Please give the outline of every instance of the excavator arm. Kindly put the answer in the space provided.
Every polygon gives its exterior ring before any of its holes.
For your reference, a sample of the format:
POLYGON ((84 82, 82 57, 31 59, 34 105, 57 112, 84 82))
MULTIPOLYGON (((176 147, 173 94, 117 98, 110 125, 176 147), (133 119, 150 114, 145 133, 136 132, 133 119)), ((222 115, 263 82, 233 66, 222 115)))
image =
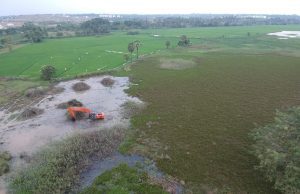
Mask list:
POLYGON ((78 112, 87 113, 89 114, 89 118, 93 120, 97 120, 104 119, 104 113, 97 113, 99 114, 94 113, 89 109, 85 107, 68 107, 68 109, 67 110, 72 120, 75 121, 76 119, 76 113, 78 112))

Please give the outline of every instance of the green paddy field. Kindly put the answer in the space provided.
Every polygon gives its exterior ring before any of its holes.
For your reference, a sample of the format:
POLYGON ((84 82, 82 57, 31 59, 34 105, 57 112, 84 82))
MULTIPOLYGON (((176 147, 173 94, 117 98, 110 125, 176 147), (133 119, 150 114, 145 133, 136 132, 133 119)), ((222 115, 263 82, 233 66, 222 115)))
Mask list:
POLYGON ((266 36, 267 33, 283 30, 299 30, 299 26, 264 26, 242 27, 195 28, 179 29, 161 29, 141 30, 139 35, 132 36, 125 33, 127 32, 114 32, 110 35, 94 37, 81 37, 50 40, 46 40, 42 43, 36 44, 30 44, 14 50, 10 53, 4 53, 0 54, 0 76, 19 76, 36 79, 40 74, 40 70, 43 65, 51 64, 57 68, 57 77, 70 77, 81 74, 103 71, 107 71, 121 66, 125 63, 124 56, 127 52, 127 47, 128 43, 136 40, 140 40, 142 44, 140 51, 141 55, 149 54, 165 50, 165 41, 171 41, 171 47, 176 47, 180 35, 187 35, 190 39, 194 46, 198 48, 197 52, 220 51, 225 51, 240 52, 242 49, 246 51, 250 50, 255 52, 258 49, 263 49, 267 52, 271 52, 278 51, 298 55, 296 52, 299 48, 299 44, 291 44, 295 40, 278 40, 274 38, 266 36))

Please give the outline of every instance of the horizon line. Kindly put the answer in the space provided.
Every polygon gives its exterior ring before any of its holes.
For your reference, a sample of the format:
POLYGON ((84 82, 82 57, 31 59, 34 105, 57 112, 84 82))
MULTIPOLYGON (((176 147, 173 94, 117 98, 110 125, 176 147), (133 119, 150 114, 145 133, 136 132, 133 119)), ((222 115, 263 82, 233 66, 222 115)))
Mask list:
POLYGON ((155 16, 156 15, 254 15, 279 16, 300 16, 300 14, 293 13, 295 14, 287 13, 286 14, 280 13, 143 13, 145 14, 141 13, 33 13, 31 14, 18 14, 4 15, 0 15, 0 17, 20 16, 47 15, 138 15, 142 16, 149 15, 155 16))

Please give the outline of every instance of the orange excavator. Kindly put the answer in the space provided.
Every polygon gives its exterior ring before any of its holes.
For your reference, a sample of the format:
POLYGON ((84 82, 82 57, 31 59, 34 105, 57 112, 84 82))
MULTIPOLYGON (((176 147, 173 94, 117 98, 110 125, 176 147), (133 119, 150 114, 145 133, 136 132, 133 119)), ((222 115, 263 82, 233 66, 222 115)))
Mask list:
POLYGON ((85 107, 68 107, 67 110, 69 114, 70 118, 71 116, 72 121, 75 121, 76 119, 76 113, 88 113, 88 118, 92 120, 103 120, 105 116, 103 112, 99 113, 95 113, 93 112, 89 109, 85 107))

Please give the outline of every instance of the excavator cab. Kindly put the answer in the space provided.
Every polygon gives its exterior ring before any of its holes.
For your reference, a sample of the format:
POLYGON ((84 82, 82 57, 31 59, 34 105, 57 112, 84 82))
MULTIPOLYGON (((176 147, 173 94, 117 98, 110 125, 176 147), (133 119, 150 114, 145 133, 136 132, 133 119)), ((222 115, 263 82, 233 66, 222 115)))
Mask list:
POLYGON ((68 107, 67 110, 72 121, 76 121, 76 113, 88 113, 88 118, 92 120, 102 120, 106 117, 105 116, 103 112, 99 113, 95 113, 93 112, 89 109, 85 107, 68 107))
POLYGON ((89 115, 89 119, 94 120, 103 120, 104 118, 104 113, 90 113, 89 115))

